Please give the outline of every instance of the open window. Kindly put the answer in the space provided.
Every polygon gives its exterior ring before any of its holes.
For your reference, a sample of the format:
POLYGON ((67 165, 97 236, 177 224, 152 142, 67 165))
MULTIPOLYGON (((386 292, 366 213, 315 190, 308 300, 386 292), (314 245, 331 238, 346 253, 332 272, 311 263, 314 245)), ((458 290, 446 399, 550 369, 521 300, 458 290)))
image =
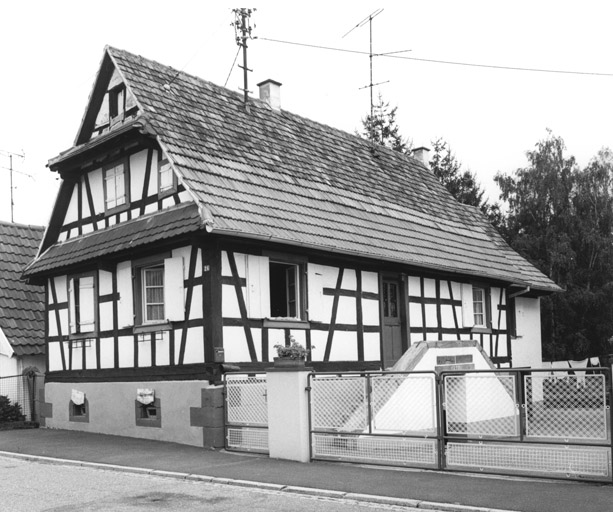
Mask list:
POLYGON ((77 335, 95 333, 97 324, 97 306, 96 279, 94 273, 68 277, 68 284, 69 327, 70 335, 77 335))
POLYGON ((302 318, 301 311, 299 267, 298 264, 270 261, 269 266, 270 308, 271 317, 294 318, 302 318))
POLYGON ((291 320, 306 320, 306 285, 305 272, 306 260, 297 256, 272 254, 268 256, 261 256, 247 255, 247 297, 248 313, 251 318, 265 318, 291 320))
POLYGON ((128 171, 128 160, 125 159, 116 163, 103 167, 104 179, 104 186, 105 208, 106 212, 110 213, 127 208, 129 202, 128 171))

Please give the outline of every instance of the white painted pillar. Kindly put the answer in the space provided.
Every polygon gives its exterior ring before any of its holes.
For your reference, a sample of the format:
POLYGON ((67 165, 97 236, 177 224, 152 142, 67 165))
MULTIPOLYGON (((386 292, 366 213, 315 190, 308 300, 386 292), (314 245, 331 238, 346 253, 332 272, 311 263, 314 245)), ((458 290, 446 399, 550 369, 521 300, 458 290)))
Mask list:
POLYGON ((285 459, 303 462, 310 462, 310 445, 307 382, 307 377, 312 368, 270 368, 266 370, 267 376, 268 433, 269 439, 269 454, 271 458, 285 459))

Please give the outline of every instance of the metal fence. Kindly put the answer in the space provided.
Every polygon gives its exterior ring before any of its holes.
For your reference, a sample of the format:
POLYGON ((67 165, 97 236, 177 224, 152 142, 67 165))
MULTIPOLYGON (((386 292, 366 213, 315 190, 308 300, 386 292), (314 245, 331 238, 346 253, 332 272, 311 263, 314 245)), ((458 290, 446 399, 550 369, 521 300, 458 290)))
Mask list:
POLYGON ((433 372, 392 373, 382 372, 335 374, 315 373, 310 375, 310 421, 312 458, 440 469, 526 475, 601 481, 612 481, 611 409, 608 402, 611 386, 609 369, 591 369, 587 372, 567 371, 505 369, 437 374, 433 372))
POLYGON ((267 400, 267 382, 265 373, 251 373, 247 374, 229 373, 224 375, 225 395, 225 422, 226 446, 227 450, 268 453, 268 423, 267 400))
POLYGON ((35 411, 35 376, 18 375, 12 376, 0 377, 0 396, 6 396, 10 401, 10 405, 19 404, 23 416, 26 421, 32 421, 35 411))
POLYGON ((312 451, 312 458, 434 468, 438 467, 439 454, 438 429, 438 412, 436 392, 436 374, 432 372, 414 373, 386 373, 378 372, 363 374, 311 374, 310 379, 311 405, 310 412, 312 451))

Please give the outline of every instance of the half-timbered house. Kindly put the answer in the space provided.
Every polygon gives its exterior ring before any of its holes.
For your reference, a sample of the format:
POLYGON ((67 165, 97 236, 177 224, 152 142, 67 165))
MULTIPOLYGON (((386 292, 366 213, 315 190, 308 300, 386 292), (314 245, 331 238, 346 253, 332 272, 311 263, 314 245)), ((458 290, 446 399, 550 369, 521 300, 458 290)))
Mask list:
POLYGON ((217 379, 225 364, 253 370, 271 365, 274 345, 295 339, 311 349, 311 365, 318 369, 376 369, 392 366, 415 340, 477 340, 494 363, 504 367, 541 364, 539 298, 560 288, 506 245, 477 211, 456 202, 421 161, 281 109, 278 82, 268 80, 260 84, 260 98, 245 103, 240 94, 128 52, 107 47, 74 146, 50 160, 49 167, 63 179, 39 254, 24 273, 32 281, 46 284, 48 369, 46 391, 50 425, 70 428, 72 421, 81 421, 78 428, 202 443, 201 390, 217 379))

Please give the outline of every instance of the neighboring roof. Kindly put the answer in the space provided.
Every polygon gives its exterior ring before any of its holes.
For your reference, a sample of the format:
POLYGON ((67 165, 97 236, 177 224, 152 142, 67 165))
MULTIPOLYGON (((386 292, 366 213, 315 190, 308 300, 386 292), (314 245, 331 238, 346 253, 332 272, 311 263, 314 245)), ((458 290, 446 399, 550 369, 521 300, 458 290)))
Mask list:
POLYGON ((25 267, 35 256, 44 232, 44 227, 22 225, 0 221, 0 327, 17 356, 45 354, 44 329, 44 320, 45 300, 44 287, 30 285, 21 280, 21 275, 25 267))
POLYGON ((370 143, 361 138, 282 110, 276 111, 260 100, 251 100, 247 108, 240 94, 147 59, 108 47, 77 140, 85 143, 53 160, 49 164, 58 168, 86 146, 92 127, 103 81, 115 66, 137 102, 140 120, 159 142, 185 187, 208 215, 208 226, 212 232, 273 241, 281 243, 401 263, 423 268, 494 279, 547 292, 561 289, 506 245, 487 223, 454 199, 428 168, 413 158, 370 143))
POLYGON ((25 277, 58 268, 82 263, 86 261, 98 260, 125 250, 139 247, 150 243, 157 242, 184 234, 196 231, 203 228, 200 214, 196 203, 184 203, 163 211, 145 215, 132 220, 115 225, 106 229, 95 231, 79 237, 73 238, 55 244, 45 251, 42 256, 31 263, 24 272, 25 277))

